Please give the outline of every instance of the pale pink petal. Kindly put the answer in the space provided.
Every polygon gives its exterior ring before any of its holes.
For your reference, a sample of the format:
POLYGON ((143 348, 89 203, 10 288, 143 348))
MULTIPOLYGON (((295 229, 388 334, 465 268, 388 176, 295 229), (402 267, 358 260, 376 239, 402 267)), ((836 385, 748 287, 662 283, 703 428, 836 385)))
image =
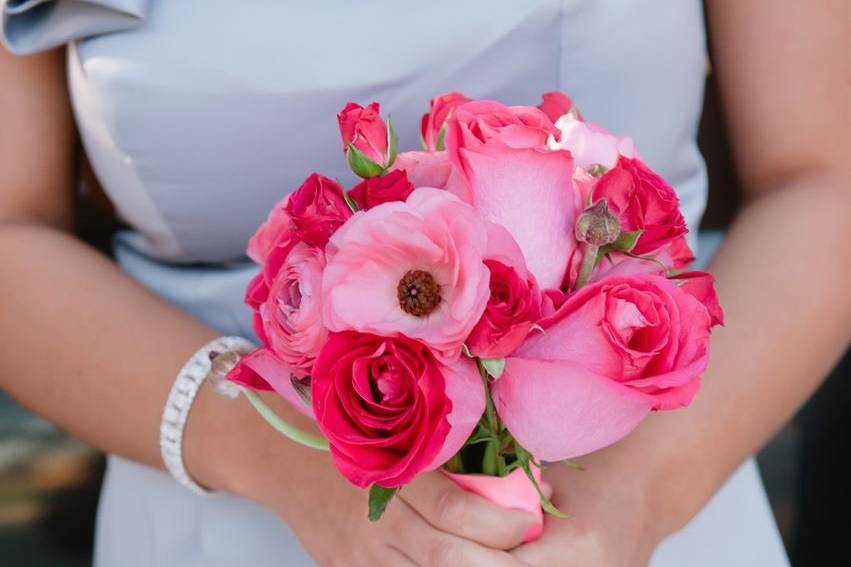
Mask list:
POLYGON ((507 358, 505 371, 491 388, 498 413, 516 440, 540 460, 557 461, 587 454, 616 442, 632 431, 649 413, 653 404, 653 398, 625 387, 612 380, 595 374, 575 363, 568 361, 553 362, 516 358, 507 358))
POLYGON ((238 364, 228 375, 229 380, 254 390, 272 390, 285 399, 299 412, 313 419, 313 410, 298 393, 293 386, 292 381, 293 372, 268 349, 262 348, 254 351, 240 360, 238 364))
POLYGON ((542 288, 557 288, 561 282, 570 256, 576 246, 574 231, 576 212, 572 181, 573 167, 569 152, 544 152, 532 149, 524 150, 508 150, 491 154, 473 152, 461 149, 467 165, 472 193, 475 197, 475 205, 485 219, 502 225, 511 233, 523 252, 529 269, 535 276, 542 288))

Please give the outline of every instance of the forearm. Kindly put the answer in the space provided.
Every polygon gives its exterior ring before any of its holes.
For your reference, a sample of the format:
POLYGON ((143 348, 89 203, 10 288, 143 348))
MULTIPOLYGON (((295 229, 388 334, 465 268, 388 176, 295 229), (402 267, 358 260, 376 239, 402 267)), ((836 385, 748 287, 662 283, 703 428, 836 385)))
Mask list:
POLYGON ((845 235, 851 210, 844 177, 802 178, 747 205, 732 227, 710 267, 717 279, 717 288, 726 316, 726 326, 714 331, 710 367, 703 377, 702 387, 691 408, 652 415, 639 430, 614 450, 625 460, 651 469, 648 479, 660 484, 653 492, 664 495, 656 505, 669 504, 673 530, 692 517, 742 461, 759 449, 811 394, 849 344, 851 314, 851 241, 845 235))
MULTIPOLYGON (((74 238, 54 230, 33 225, 0 225, 0 296, 3 307, 0 322, 0 357, 3 361, 0 386, 21 403, 94 447, 152 466, 161 467, 158 436, 162 408, 175 376, 190 355, 218 333, 151 293, 123 273, 113 263, 74 238)), ((231 488, 231 482, 239 483, 237 468, 267 443, 285 452, 293 448, 271 437, 271 430, 257 418, 245 400, 229 401, 203 387, 193 408, 186 431, 185 455, 190 473, 217 488, 231 488)))

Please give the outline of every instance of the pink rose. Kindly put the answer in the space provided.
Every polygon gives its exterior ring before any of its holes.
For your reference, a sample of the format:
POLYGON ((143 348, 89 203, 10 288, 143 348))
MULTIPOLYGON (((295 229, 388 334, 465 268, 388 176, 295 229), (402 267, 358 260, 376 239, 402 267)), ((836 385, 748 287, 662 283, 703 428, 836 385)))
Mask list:
POLYGON ((699 298, 664 277, 646 274, 611 276, 586 286, 570 296, 554 315, 539 322, 546 331, 533 334, 506 362, 505 372, 492 388, 497 410, 516 439, 541 459, 555 461, 588 453, 615 442, 630 432, 652 410, 668 410, 688 405, 700 386, 700 376, 708 363, 709 337, 714 312, 720 312, 720 307, 704 286, 699 298))
POLYGON ((413 190, 413 186, 409 180, 404 170, 396 169, 383 175, 366 179, 362 181, 348 192, 349 196, 357 205, 359 209, 366 210, 386 202, 403 201, 408 197, 413 190))
POLYGON ((390 338, 352 332, 331 334, 316 362, 312 390, 312 403, 318 425, 329 441, 333 461, 342 474, 356 486, 365 487, 374 483, 386 487, 397 487, 410 482, 418 473, 439 467, 460 449, 480 419, 485 405, 483 385, 474 363, 463 356, 449 365, 441 364, 424 344, 404 337, 390 338))
POLYGON ((577 211, 572 175, 575 169, 568 151, 551 151, 546 148, 546 138, 556 130, 544 113, 533 107, 508 107, 492 101, 476 101, 459 106, 447 122, 446 151, 461 178, 465 190, 460 196, 473 203, 486 220, 502 225, 511 233, 523 252, 529 269, 534 275, 542 288, 554 288, 559 286, 563 278, 568 260, 576 246, 574 227, 577 211))
POLYGON ((559 130, 559 134, 549 139, 548 144, 551 149, 562 149, 570 151, 577 166, 587 171, 596 165, 601 165, 607 169, 614 167, 620 155, 631 157, 635 155, 635 149, 631 138, 618 138, 600 126, 583 120, 577 116, 565 115, 557 119, 555 125, 559 130))
POLYGON ((292 405, 296 410, 309 417, 313 417, 313 411, 307 398, 310 387, 310 378, 300 379, 268 348, 263 347, 258 349, 241 359, 237 365, 227 375, 228 380, 246 388, 257 391, 274 391, 292 405))
POLYGON ((554 124, 563 116, 572 110, 579 116, 570 97, 563 93, 558 91, 553 91, 542 94, 542 102, 537 106, 554 124))
POLYGON ((614 168, 610 170, 599 179, 592 192, 592 200, 596 202, 606 198, 610 210, 618 216, 621 232, 643 230, 632 251, 635 255, 641 255, 651 253, 676 240, 687 232, 686 223, 680 211, 678 198, 674 190, 664 179, 649 168, 639 159, 621 157, 614 168))
POLYGON ((487 242, 487 229, 475 210, 446 191, 430 188, 415 189, 405 202, 385 203, 369 210, 356 213, 332 238, 328 247, 328 262, 323 279, 323 320, 331 331, 353 330, 391 336, 403 335, 421 340, 448 358, 458 356, 463 342, 483 312, 488 298, 488 271, 482 261, 487 242))
POLYGON ((456 107, 472 100, 461 93, 457 92, 450 92, 438 96, 430 100, 430 111, 423 115, 421 122, 421 135, 426 149, 430 151, 438 151, 444 149, 444 141, 441 132, 445 122, 456 107))
POLYGON ((299 378, 309 375, 315 358, 328 332, 321 323, 320 294, 322 274, 325 263, 324 254, 321 249, 309 246, 303 242, 297 242, 291 249, 275 274, 262 272, 253 279, 246 290, 246 301, 254 311, 254 328, 263 343, 299 378))
POLYGON ((343 188, 338 182, 313 172, 304 182, 287 200, 284 211, 288 215, 298 232, 298 237, 311 246, 324 247, 330 237, 352 214, 351 210, 343 197, 343 188))
POLYGON ((353 145, 375 163, 386 167, 388 160, 388 127, 380 115, 379 103, 373 102, 365 107, 350 101, 338 115, 338 120, 344 152, 348 152, 349 144, 353 145))

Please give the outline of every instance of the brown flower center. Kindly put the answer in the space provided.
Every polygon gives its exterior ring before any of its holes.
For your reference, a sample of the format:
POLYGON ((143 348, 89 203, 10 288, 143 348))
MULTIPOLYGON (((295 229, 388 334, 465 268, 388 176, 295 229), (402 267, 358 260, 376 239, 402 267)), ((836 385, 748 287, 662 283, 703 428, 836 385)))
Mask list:
POLYGON ((401 308, 406 312, 417 317, 424 317, 433 312, 441 301, 440 292, 440 287, 429 272, 421 270, 409 270, 401 279, 397 287, 397 295, 401 308))

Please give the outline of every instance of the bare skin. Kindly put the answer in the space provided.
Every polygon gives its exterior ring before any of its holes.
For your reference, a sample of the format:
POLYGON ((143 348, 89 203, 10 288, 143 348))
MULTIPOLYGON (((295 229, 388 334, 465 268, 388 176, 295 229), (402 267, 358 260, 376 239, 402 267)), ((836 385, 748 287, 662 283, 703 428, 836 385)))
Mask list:
MULTIPOLYGON (((848 344, 851 315, 851 247, 846 225, 851 215, 850 41, 845 29, 851 18, 851 6, 840 0, 805 5, 794 2, 711 0, 708 4, 715 67, 721 83, 735 151, 749 199, 712 266, 728 322, 713 338, 713 362, 692 409, 655 415, 623 442, 585 458, 586 473, 559 467, 546 471, 557 503, 577 516, 569 522, 550 521, 540 541, 517 547, 527 519, 522 514, 500 510, 459 490, 437 474, 426 475, 408 488, 379 524, 369 524, 364 517, 365 495, 343 482, 325 455, 290 444, 261 423, 244 401, 227 402, 204 388, 191 414, 185 439, 188 470, 203 484, 257 500, 275 510, 292 528, 320 565, 546 565, 622 567, 644 564, 661 538, 687 523, 741 461, 758 449, 810 394, 848 344)), ((160 468, 157 435, 160 413, 173 376, 190 354, 216 333, 142 288, 108 261, 72 237, 73 129, 64 83, 62 51, 17 59, 0 50, 0 253, 0 297, 4 298, 0 328, 1 386, 22 403, 94 446, 160 468)))

